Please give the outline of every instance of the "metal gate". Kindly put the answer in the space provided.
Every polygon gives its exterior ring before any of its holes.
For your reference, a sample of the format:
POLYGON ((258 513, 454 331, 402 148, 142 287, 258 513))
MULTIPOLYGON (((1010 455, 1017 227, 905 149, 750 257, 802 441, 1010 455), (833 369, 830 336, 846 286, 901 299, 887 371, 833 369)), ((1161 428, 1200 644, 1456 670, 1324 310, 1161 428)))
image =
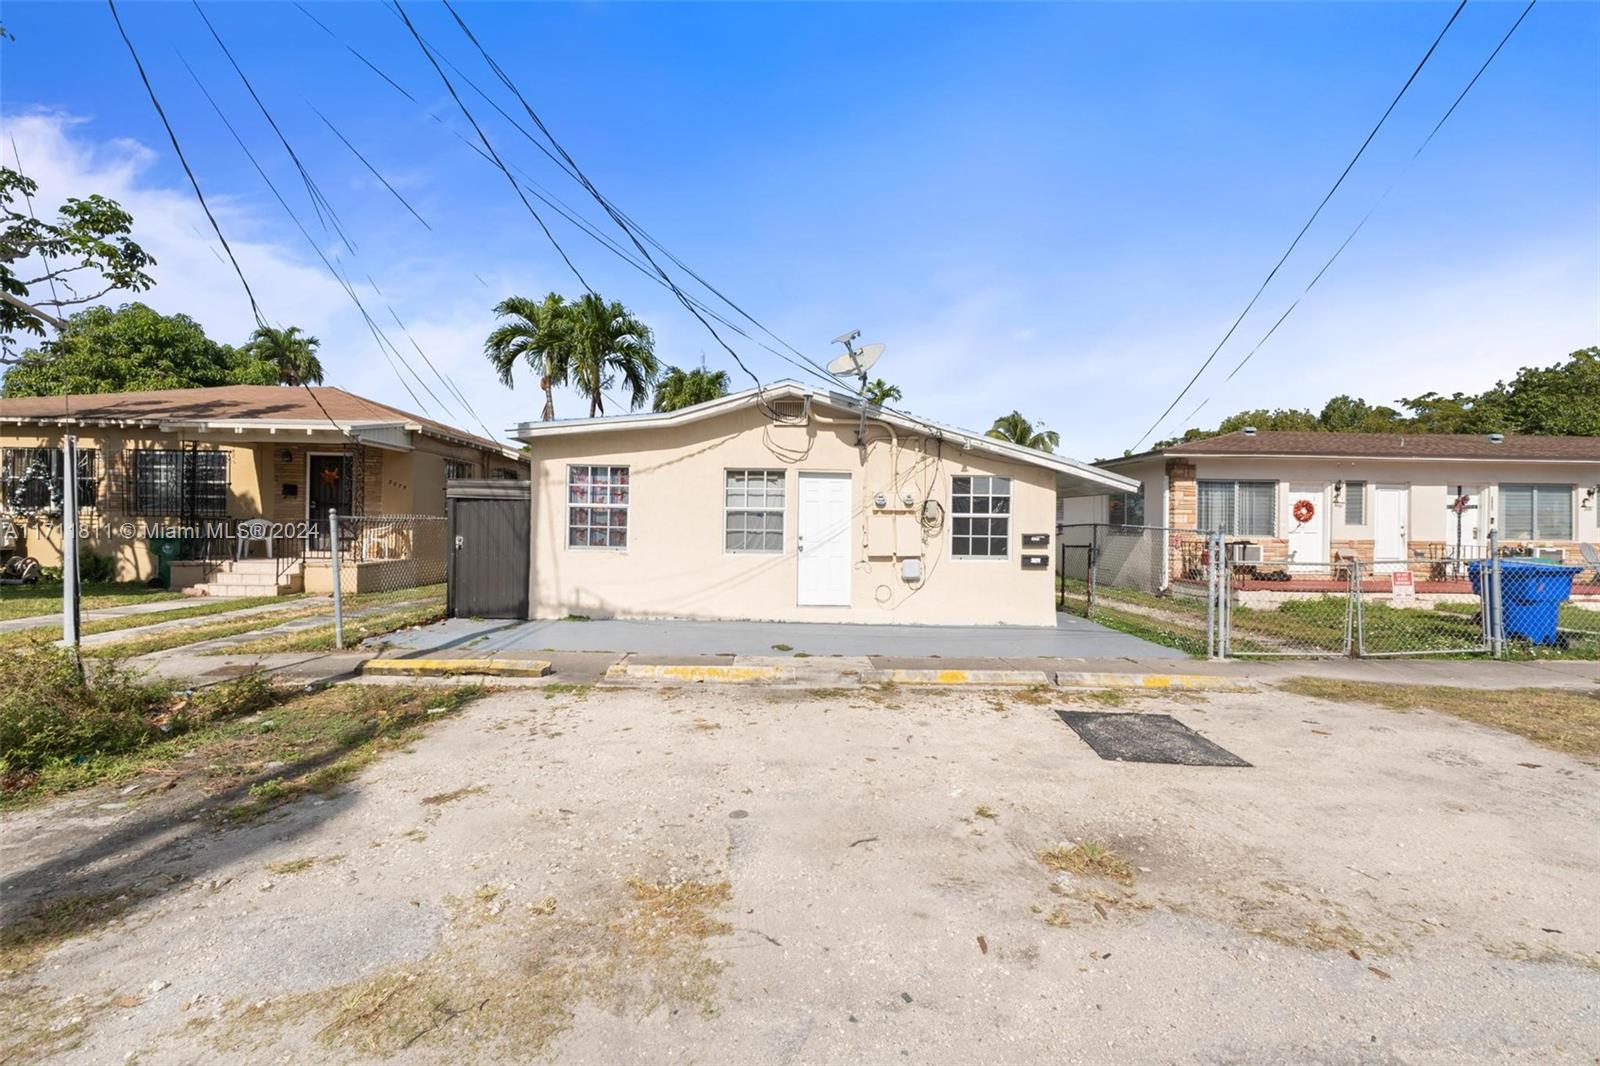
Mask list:
POLYGON ((446 497, 449 526, 449 562, 447 574, 447 614, 460 617, 527 618, 529 607, 530 538, 530 482, 503 480, 459 480, 448 483, 446 497))

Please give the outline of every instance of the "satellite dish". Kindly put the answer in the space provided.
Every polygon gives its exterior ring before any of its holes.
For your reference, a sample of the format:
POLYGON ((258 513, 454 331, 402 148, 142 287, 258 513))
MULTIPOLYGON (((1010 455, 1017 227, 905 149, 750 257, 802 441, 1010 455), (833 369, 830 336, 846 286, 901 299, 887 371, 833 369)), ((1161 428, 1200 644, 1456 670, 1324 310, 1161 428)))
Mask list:
POLYGON ((863 374, 875 364, 886 349, 886 344, 874 342, 859 349, 853 349, 831 361, 827 366, 828 372, 837 376, 854 375, 863 374))
POLYGON ((843 344, 849 347, 851 342, 860 336, 860 330, 856 329, 845 333, 833 339, 832 343, 839 344, 843 344))

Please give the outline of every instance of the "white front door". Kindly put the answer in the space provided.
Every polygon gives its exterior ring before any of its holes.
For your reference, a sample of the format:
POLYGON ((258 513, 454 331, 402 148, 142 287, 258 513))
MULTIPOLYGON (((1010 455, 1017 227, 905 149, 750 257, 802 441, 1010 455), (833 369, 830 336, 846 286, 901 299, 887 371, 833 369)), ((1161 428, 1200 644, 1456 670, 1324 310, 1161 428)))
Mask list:
POLYGON ((1326 534, 1328 529, 1325 511, 1325 486, 1318 484, 1291 484, 1289 488, 1290 511, 1286 536, 1289 568, 1320 569, 1328 563, 1326 534), (1302 521, 1295 517, 1295 509, 1305 510, 1304 504, 1309 504, 1311 514, 1302 521))
POLYGON ((1405 567, 1407 558, 1407 544, 1408 488, 1402 485, 1380 485, 1374 487, 1373 514, 1375 573, 1391 573, 1405 567))
POLYGON ((849 474, 818 474, 800 473, 797 518, 798 582, 797 603, 802 606, 849 606, 851 602, 850 532, 851 526, 851 478, 849 474))

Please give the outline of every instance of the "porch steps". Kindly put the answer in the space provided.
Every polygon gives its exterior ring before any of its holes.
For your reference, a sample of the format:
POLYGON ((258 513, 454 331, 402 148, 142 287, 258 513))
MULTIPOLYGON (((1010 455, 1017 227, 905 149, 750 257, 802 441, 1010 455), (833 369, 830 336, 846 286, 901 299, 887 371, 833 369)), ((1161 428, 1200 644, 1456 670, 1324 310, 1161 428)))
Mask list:
POLYGON ((208 581, 196 587, 199 594, 209 597, 259 597, 297 594, 304 589, 303 564, 299 559, 291 562, 267 559, 246 559, 225 561, 219 570, 212 574, 208 581))

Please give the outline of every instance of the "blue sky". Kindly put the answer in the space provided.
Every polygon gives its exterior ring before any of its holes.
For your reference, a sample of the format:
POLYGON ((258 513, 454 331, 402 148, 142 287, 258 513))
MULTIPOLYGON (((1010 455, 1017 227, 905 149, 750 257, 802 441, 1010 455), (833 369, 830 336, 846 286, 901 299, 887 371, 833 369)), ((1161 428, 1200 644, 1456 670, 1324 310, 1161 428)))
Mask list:
MULTIPOLYGON (((1014 407, 1059 431, 1069 455, 1102 457, 1132 446, 1217 342, 1450 14, 1445 4, 750 4, 504 4, 463 4, 462 13, 601 190, 689 264, 800 350, 826 361, 831 337, 853 327, 890 346, 881 367, 914 412, 979 429, 1014 407)), ((1541 2, 1433 144, 1409 170, 1406 161, 1522 8, 1474 0, 1271 289, 1161 433, 1216 419, 1246 406, 1317 405, 1342 390, 1382 403, 1426 391, 1475 390, 1600 338, 1600 5, 1541 2), (1398 174, 1398 186, 1315 291, 1237 379, 1221 382, 1398 174)), ((386 325, 388 304, 495 431, 539 413, 534 381, 501 388, 479 351, 503 295, 581 291, 504 180, 429 115, 472 134, 395 15, 377 3, 307 5, 344 40, 335 42, 291 4, 211 3, 206 10, 344 222, 355 250, 318 227, 298 176, 190 4, 126 3, 122 15, 269 321, 303 326, 323 339, 328 383, 415 408, 364 326, 195 88, 179 56, 191 63, 328 254, 337 255, 386 325), (315 116, 326 113, 432 225, 421 227, 315 116), (350 42, 417 97, 408 102, 345 50, 350 42)), ((103 4, 6 4, 0 112, 46 202, 97 191, 122 199, 160 263, 151 305, 196 316, 218 340, 240 341, 253 325, 103 4)), ((750 381, 666 292, 557 218, 551 226, 591 284, 652 324, 665 362, 728 368, 738 388, 750 381)), ((593 220, 600 211, 525 139, 457 82, 497 150, 593 220)), ((440 5, 407 5, 421 32, 511 112, 516 110, 440 5)), ((800 373, 751 342, 729 338, 764 381, 800 373)), ((476 427, 456 403, 437 404, 412 383, 434 415, 476 427)), ((561 395, 558 414, 586 413, 577 396, 561 395)))

